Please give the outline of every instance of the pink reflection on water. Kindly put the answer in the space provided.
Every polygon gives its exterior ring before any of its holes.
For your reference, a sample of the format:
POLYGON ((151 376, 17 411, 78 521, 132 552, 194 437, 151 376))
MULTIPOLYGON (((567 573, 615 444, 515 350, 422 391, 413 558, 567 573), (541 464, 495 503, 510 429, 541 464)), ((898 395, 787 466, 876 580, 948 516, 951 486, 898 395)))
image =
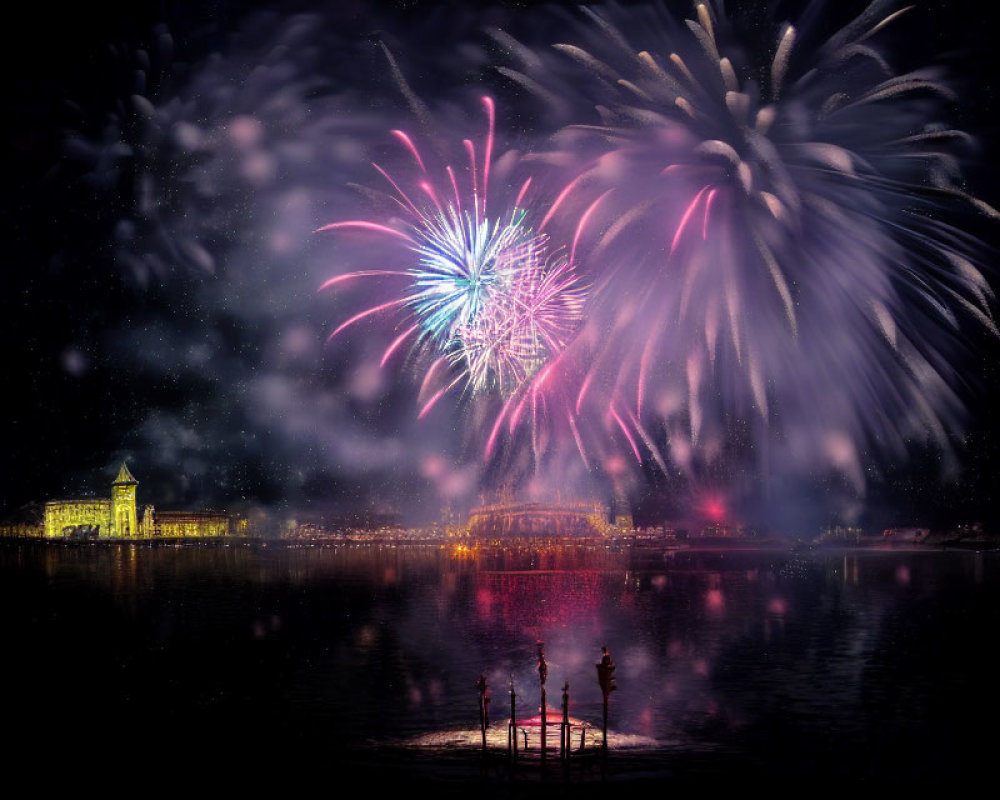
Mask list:
POLYGON ((476 592, 476 605, 477 613, 483 618, 488 618, 491 616, 493 604, 493 593, 488 587, 479 587, 476 592))
POLYGON ((721 589, 710 589, 706 595, 706 607, 708 611, 714 614, 721 614, 725 608, 725 598, 721 589))
POLYGON ((787 602, 784 598, 778 597, 773 597, 768 604, 767 609, 770 614, 778 616, 783 616, 787 613, 788 607, 787 602))
POLYGON ((411 707, 417 707, 423 704, 423 694, 420 688, 415 685, 413 685, 409 688, 408 697, 411 707))
POLYGON ((653 737, 655 734, 653 709, 647 706, 641 710, 637 718, 639 732, 646 736, 653 737))
POLYGON ((359 630, 357 636, 357 641, 359 649, 363 651, 370 650, 376 643, 378 637, 376 628, 372 625, 364 625, 359 630))
POLYGON ((505 627, 537 630, 567 627, 570 622, 582 618, 595 619, 594 611, 601 601, 602 584, 599 573, 548 570, 486 573, 480 578, 481 584, 476 590, 477 612, 482 620, 494 623, 501 622, 505 627))

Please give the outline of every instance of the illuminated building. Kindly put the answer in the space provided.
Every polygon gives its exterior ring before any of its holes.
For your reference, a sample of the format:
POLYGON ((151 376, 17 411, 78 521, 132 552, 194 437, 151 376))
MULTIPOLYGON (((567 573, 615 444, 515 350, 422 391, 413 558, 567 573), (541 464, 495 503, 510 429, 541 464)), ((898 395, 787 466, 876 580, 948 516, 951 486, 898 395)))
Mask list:
POLYGON ((138 482, 123 463, 112 485, 110 498, 61 499, 46 502, 44 508, 43 536, 47 538, 76 539, 219 537, 239 534, 245 526, 225 514, 207 511, 167 511, 155 512, 152 505, 145 506, 140 514, 137 507, 136 494, 138 482))
POLYGON ((613 532, 606 510, 599 503, 569 502, 546 504, 535 502, 497 502, 473 509, 470 513, 467 528, 469 535, 479 539, 505 539, 527 537, 582 538, 608 535, 613 532))

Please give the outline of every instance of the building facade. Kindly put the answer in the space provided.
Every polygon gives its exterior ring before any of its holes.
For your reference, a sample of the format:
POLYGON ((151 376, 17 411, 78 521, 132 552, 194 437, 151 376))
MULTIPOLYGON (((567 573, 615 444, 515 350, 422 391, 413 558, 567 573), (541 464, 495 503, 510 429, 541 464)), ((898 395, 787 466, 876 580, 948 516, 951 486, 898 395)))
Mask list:
POLYGON ((498 502, 476 508, 470 512, 467 528, 468 535, 477 539, 502 539, 542 537, 547 538, 584 538, 608 536, 616 530, 608 520, 609 512, 599 503, 577 502, 558 502, 547 504, 532 502, 515 502, 498 502))
POLYGON ((239 535, 245 531, 245 526, 233 521, 228 515, 209 511, 155 511, 152 505, 147 505, 140 511, 137 505, 137 483, 124 462, 112 484, 110 498, 60 499, 46 502, 44 508, 43 537, 48 538, 72 539, 199 538, 239 535))

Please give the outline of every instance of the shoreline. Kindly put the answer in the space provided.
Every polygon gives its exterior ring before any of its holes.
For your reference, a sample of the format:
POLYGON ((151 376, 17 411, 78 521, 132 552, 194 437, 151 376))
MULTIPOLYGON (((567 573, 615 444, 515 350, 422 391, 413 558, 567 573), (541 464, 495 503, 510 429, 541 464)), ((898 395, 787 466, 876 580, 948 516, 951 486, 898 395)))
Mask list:
POLYGON ((568 547, 615 548, 665 553, 706 552, 755 552, 774 551, 796 554, 849 551, 895 552, 985 551, 1000 550, 1000 538, 952 539, 918 542, 830 542, 808 543, 800 541, 768 540, 764 541, 714 540, 663 541, 635 540, 628 537, 616 538, 594 538, 514 537, 502 540, 480 540, 412 537, 344 534, 309 538, 281 539, 253 537, 172 537, 75 539, 19 535, 0 536, 0 542, 68 548, 127 546, 144 548, 219 547, 234 547, 277 550, 289 549, 330 548, 349 546, 372 546, 454 548, 471 554, 477 549, 521 547, 568 547))

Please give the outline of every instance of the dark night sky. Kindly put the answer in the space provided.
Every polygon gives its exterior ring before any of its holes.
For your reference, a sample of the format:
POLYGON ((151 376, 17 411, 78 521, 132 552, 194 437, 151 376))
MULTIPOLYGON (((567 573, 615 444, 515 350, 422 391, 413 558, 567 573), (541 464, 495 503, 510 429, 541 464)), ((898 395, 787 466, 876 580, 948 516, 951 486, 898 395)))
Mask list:
MULTIPOLYGON (((6 369, 0 507, 6 516, 48 498, 102 493, 125 458, 140 482, 140 500, 163 508, 260 507, 282 514, 389 510, 431 518, 441 503, 474 495, 479 474, 457 458, 457 444, 404 414, 413 387, 389 385, 356 366, 362 356, 322 348, 335 316, 315 291, 329 273, 329 255, 310 233, 345 203, 347 182, 369 180, 359 147, 403 118, 406 110, 375 43, 388 42, 416 92, 450 115, 484 85, 504 102, 513 94, 483 60, 478 31, 489 22, 507 25, 538 48, 555 38, 558 22, 534 22, 538 4, 509 2, 474 11, 471 4, 398 0, 378 3, 137 2, 123 12, 85 3, 58 10, 29 6, 3 51, 4 142, 2 330, 6 369), (196 128, 209 137, 234 120, 255 117, 264 124, 266 143, 208 142, 198 158, 179 153, 170 136, 196 128), (155 121, 141 119, 145 107, 157 109, 155 121)), ((909 464, 886 464, 870 490, 866 518, 873 524, 941 524, 978 519, 995 526, 999 439, 990 410, 1000 395, 995 342, 970 337, 966 397, 970 417, 960 473, 941 479, 935 454, 917 449, 909 464)), ((971 192, 998 207, 997 73, 990 60, 996 36, 973 1, 917 3, 906 41, 894 41, 900 61, 939 58, 957 87, 951 121, 975 136, 979 147, 965 171, 971 192)), ((977 218, 969 226, 986 244, 985 269, 995 268, 996 227, 977 218)), ((640 508, 656 516, 662 500, 653 489, 634 493, 640 508)), ((525 109, 514 121, 528 131, 538 119, 525 109)))

